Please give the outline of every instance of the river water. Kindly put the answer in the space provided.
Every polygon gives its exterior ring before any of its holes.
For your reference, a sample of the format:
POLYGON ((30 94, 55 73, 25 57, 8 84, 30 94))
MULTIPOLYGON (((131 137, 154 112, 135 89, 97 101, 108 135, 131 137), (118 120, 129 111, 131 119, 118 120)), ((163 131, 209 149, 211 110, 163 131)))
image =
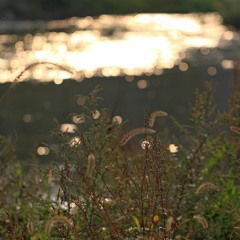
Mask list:
MULTIPOLYGON (((214 13, 209 14, 143 14, 120 16, 103 15, 98 18, 88 17, 46 22, 32 22, 28 21, 18 22, 0 22, 0 33, 11 32, 11 34, 0 34, 0 60, 1 82, 7 82, 13 80, 18 73, 28 65, 37 62, 47 62, 59 64, 75 71, 75 75, 52 66, 39 65, 25 72, 20 80, 32 79, 40 81, 53 81, 57 84, 61 84, 64 79, 75 77, 78 81, 95 76, 107 77, 112 76, 132 75, 137 76, 144 74, 149 75, 161 75, 164 69, 171 69, 177 65, 180 71, 188 71, 188 65, 184 60, 193 58, 187 51, 192 48, 199 49, 204 56, 211 55, 210 49, 220 49, 218 55, 227 48, 231 48, 234 41, 239 40, 239 34, 222 25, 222 18, 214 13)), ((217 56, 223 68, 232 68, 236 52, 231 56, 217 56)), ((209 74, 213 76, 217 69, 209 68, 209 74)))
MULTIPOLYGON (((121 115, 124 121, 128 119, 127 128, 142 127, 144 123, 144 111, 164 110, 181 121, 187 117, 187 110, 190 102, 193 98, 195 88, 203 86, 204 81, 213 80, 216 84, 216 99, 221 109, 225 109, 231 92, 230 87, 240 59, 240 41, 239 32, 222 24, 222 18, 217 14, 143 14, 120 16, 103 15, 97 18, 90 17, 44 22, 33 22, 29 21, 17 22, 0 22, 0 83, 1 95, 12 80, 21 74, 17 80, 22 82, 12 92, 0 109, 0 134, 19 136, 19 151, 22 158, 26 158, 28 152, 35 148, 40 155, 45 155, 42 144, 46 140, 50 130, 54 127, 52 118, 56 118, 65 126, 82 127, 69 118, 69 114, 74 113, 81 114, 82 108, 80 101, 74 97, 78 94, 86 94, 98 84, 102 84, 104 98, 103 105, 111 110, 113 115, 121 115), (76 79, 71 81, 66 79, 76 79)), ((164 119, 157 123, 162 130, 168 121, 164 119)))

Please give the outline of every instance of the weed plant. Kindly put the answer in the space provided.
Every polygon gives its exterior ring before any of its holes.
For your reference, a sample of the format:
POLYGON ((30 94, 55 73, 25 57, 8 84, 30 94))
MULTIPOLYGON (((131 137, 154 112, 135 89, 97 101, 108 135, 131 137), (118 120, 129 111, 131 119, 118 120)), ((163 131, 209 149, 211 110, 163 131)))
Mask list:
POLYGON ((1 161, 0 190, 0 239, 97 239, 152 239, 166 240, 189 239, 240 239, 239 180, 240 92, 235 92, 231 100, 228 112, 219 113, 214 105, 214 98, 213 85, 207 82, 203 91, 195 90, 195 100, 190 107, 191 124, 187 126, 183 125, 163 111, 158 109, 152 114, 145 114, 144 125, 128 132, 124 131, 125 122, 118 116, 111 118, 108 109, 100 109, 99 105, 101 88, 97 87, 87 96, 82 96, 86 103, 79 113, 75 113, 71 116, 79 120, 77 131, 61 131, 60 124, 56 123, 56 127, 51 133, 57 143, 50 151, 54 160, 43 170, 38 165, 37 157, 33 155, 31 165, 27 170, 23 170, 15 155, 15 141, 3 136, 0 137, 0 157, 1 161), (162 117, 167 118, 182 137, 174 143, 179 148, 170 151, 169 146, 172 142, 157 128, 155 122, 160 121, 162 117))

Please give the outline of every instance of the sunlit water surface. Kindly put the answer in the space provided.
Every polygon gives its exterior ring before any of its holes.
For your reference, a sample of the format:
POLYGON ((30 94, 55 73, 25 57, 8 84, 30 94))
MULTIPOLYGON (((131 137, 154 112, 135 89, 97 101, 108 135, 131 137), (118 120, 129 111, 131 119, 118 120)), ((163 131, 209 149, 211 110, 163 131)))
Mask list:
MULTIPOLYGON (((21 76, 20 80, 33 79, 41 81, 53 81, 57 84, 61 84, 64 79, 73 78, 79 81, 95 76, 121 76, 162 74, 163 69, 170 69, 177 65, 181 71, 188 71, 188 65, 183 60, 192 57, 185 53, 191 48, 199 48, 203 55, 209 55, 209 49, 216 48, 225 48, 230 45, 232 41, 238 37, 237 33, 230 30, 222 25, 222 19, 219 15, 213 13, 209 14, 143 14, 120 16, 113 16, 103 15, 95 19, 91 17, 81 18, 73 18, 66 20, 45 22, 32 22, 0 23, 0 32, 11 29, 17 34, 0 34, 0 60, 1 82, 13 81, 16 76, 28 65, 38 62, 49 62, 64 66, 74 71, 74 74, 59 68, 55 65, 42 64, 33 66, 21 76)), ((222 59, 223 68, 233 68, 233 62, 229 59, 222 59)), ((214 76, 215 68, 208 70, 214 76)), ((138 85, 144 89, 144 81, 138 85)), ((126 81, 132 79, 126 77, 126 81)))

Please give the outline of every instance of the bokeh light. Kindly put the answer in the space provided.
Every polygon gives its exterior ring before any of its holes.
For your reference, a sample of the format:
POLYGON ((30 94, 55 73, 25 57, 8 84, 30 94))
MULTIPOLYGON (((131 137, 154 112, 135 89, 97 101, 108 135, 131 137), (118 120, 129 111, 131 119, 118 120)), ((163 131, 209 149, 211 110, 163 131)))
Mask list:
POLYGON ((77 137, 72 137, 74 138, 70 139, 69 144, 70 147, 76 147, 81 144, 81 139, 80 138, 76 136, 77 137))
POLYGON ((217 69, 214 67, 209 67, 207 71, 210 76, 215 76, 217 73, 217 69))
POLYGON ((143 140, 141 143, 141 148, 145 150, 146 149, 151 147, 151 145, 150 141, 146 140, 143 140))
POLYGON ((92 113, 93 120, 94 119, 98 119, 100 116, 100 112, 98 110, 94 110, 92 113))
POLYGON ((77 126, 74 124, 69 123, 65 123, 60 125, 60 130, 63 132, 73 133, 77 130, 77 126))
POLYGON ((175 153, 178 152, 178 146, 177 146, 174 144, 170 144, 169 146, 169 150, 171 153, 175 153))
POLYGON ((229 60, 225 59, 221 62, 221 66, 225 69, 233 69, 234 67, 234 61, 233 60, 229 60))
POLYGON ((188 69, 188 64, 184 62, 181 62, 179 65, 180 72, 181 71, 187 71, 188 69))
POLYGON ((85 122, 85 116, 81 114, 82 115, 75 115, 72 117, 72 121, 75 123, 80 123, 78 124, 83 123, 85 122))
POLYGON ((134 76, 130 76, 126 75, 125 78, 127 82, 132 82, 134 80, 134 76))
POLYGON ((48 155, 50 152, 49 148, 44 146, 41 146, 37 148, 37 154, 42 156, 43 155, 48 155))
POLYGON ((137 83, 138 88, 141 89, 145 89, 146 88, 148 84, 146 80, 139 80, 137 83))
POLYGON ((33 118, 31 114, 24 114, 23 116, 23 120, 25 123, 29 123, 33 121, 33 118))
POLYGON ((122 123, 122 117, 120 116, 114 116, 112 119, 112 123, 116 125, 118 125, 122 123))

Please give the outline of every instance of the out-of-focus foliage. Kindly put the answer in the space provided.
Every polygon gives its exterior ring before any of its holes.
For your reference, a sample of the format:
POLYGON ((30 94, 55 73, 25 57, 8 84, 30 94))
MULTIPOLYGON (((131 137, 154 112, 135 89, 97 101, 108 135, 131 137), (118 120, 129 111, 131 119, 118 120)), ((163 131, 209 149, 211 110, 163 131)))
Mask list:
POLYGON ((215 0, 214 3, 214 7, 223 17, 226 24, 230 24, 236 26, 236 27, 240 27, 240 1, 236 0, 215 0))
POLYGON ((85 16, 89 15, 94 16, 102 14, 122 14, 146 12, 154 13, 165 12, 169 13, 174 12, 184 13, 191 12, 208 12, 217 11, 225 18, 226 22, 231 24, 240 25, 239 22, 240 2, 237 0, 160 0, 134 0, 130 1, 126 0, 117 1, 109 0, 100 0, 96 1, 82 0, 50 0, 52 1, 44 0, 38 0, 34 1, 28 0, 17 0, 7 1, 2 0, 0 3, 0 7, 1 19, 59 19, 74 16, 85 16))

